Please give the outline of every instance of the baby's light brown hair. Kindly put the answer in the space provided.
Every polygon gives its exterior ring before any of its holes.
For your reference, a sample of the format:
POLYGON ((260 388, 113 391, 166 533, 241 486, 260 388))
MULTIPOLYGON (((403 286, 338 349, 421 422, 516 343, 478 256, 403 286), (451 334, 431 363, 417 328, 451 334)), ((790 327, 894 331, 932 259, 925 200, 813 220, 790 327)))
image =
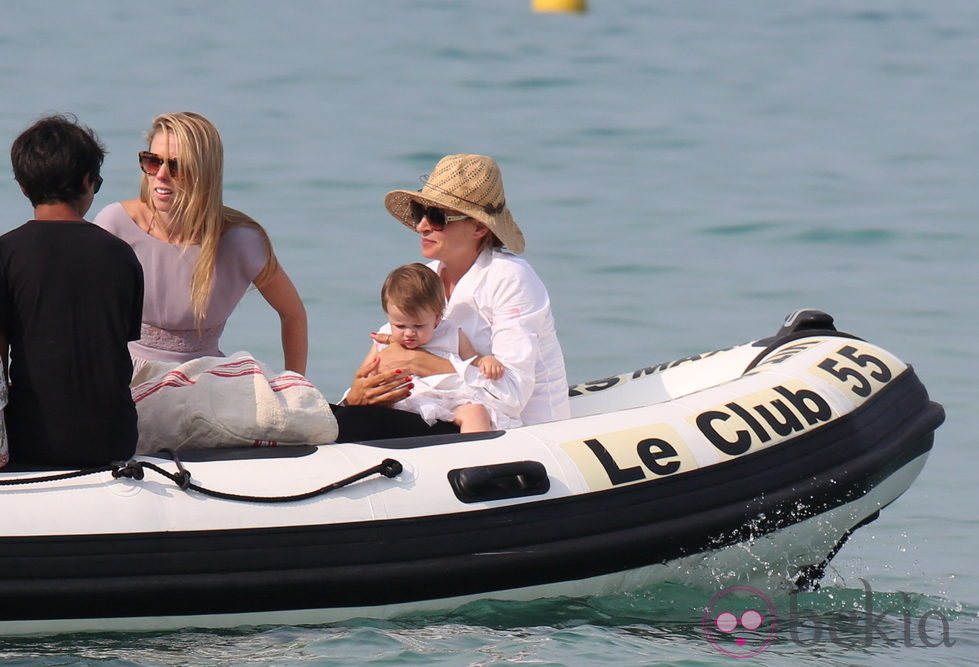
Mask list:
POLYGON ((413 263, 396 268, 389 273, 381 289, 381 299, 382 307, 387 313, 389 304, 393 304, 407 315, 416 316, 426 311, 434 312, 440 321, 446 303, 444 287, 440 278, 433 270, 421 263, 413 263))

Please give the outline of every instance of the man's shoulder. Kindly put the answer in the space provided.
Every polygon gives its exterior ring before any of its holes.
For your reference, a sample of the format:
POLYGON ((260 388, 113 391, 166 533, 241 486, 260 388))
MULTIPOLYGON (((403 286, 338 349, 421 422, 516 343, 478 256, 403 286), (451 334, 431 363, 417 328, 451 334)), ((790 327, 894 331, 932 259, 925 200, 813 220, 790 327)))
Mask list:
POLYGON ((5 242, 10 240, 15 239, 24 234, 25 230, 28 226, 28 223, 24 223, 19 226, 6 232, 0 236, 0 242, 5 242))
POLYGON ((90 234, 96 242, 103 243, 114 246, 124 246, 131 249, 129 243, 114 234, 101 226, 90 221, 85 221, 85 224, 79 227, 84 230, 84 233, 90 234))
POLYGON ((105 252, 109 252, 136 263, 139 264, 138 258, 135 252, 129 243, 103 228, 93 223, 86 224, 86 232, 91 236, 93 244, 99 249, 104 249, 105 252))
POLYGON ((109 254, 118 259, 125 259, 138 264, 139 260, 130 244, 97 224, 87 220, 71 224, 65 228, 54 227, 38 230, 40 234, 45 234, 44 242, 51 245, 78 244, 78 252, 109 254))
POLYGON ((18 253, 22 249, 29 251, 37 245, 37 233, 36 226, 29 223, 31 222, 26 222, 0 236, 0 256, 7 258, 18 253))
POLYGON ((0 270, 5 271, 13 249, 19 245, 25 225, 22 225, 0 235, 0 270))

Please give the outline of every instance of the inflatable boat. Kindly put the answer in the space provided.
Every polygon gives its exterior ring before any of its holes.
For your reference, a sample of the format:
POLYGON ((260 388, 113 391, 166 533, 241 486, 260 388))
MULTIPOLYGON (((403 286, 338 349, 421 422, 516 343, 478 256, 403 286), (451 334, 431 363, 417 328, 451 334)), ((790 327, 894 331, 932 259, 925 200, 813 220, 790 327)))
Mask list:
POLYGON ((634 591, 665 581, 704 585, 715 591, 725 582, 761 583, 781 580, 800 586, 814 585, 847 537, 907 490, 923 466, 944 415, 909 366, 876 345, 834 329, 832 317, 818 311, 798 311, 771 337, 570 387, 573 418, 500 432, 312 446, 165 451, 94 471, 8 471, 0 474, 0 632, 7 634, 319 623, 455 607, 476 599, 520 600, 634 591))

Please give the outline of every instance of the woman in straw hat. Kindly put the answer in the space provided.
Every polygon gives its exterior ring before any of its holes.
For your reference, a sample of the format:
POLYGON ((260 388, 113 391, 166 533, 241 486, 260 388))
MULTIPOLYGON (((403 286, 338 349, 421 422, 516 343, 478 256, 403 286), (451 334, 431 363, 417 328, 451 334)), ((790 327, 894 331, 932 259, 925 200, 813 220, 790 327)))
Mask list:
POLYGON ((563 355, 555 330, 547 289, 528 263, 515 256, 525 249, 524 237, 506 205, 501 173, 496 161, 483 155, 449 155, 440 160, 420 191, 394 190, 385 197, 385 207, 397 220, 420 235, 421 253, 441 279, 447 296, 444 320, 465 331, 479 355, 492 354, 507 368, 500 379, 485 378, 473 365, 459 358, 448 360, 417 350, 407 350, 396 344, 389 344, 374 361, 359 368, 346 400, 349 405, 390 404, 410 394, 410 376, 458 372, 470 386, 481 390, 484 402, 528 425, 569 417, 567 383, 563 355))
POLYGON ((278 263, 265 230, 247 215, 222 205, 223 146, 218 131, 210 121, 197 113, 167 113, 154 119, 149 135, 149 150, 138 153, 142 175, 139 199, 110 204, 93 221, 132 245, 145 271, 145 293, 141 339, 129 344, 136 371, 148 361, 184 362, 204 356, 223 356, 218 346, 223 327, 247 289, 253 284, 279 315, 285 368, 304 375, 307 361, 307 321, 305 309, 294 285, 278 263))

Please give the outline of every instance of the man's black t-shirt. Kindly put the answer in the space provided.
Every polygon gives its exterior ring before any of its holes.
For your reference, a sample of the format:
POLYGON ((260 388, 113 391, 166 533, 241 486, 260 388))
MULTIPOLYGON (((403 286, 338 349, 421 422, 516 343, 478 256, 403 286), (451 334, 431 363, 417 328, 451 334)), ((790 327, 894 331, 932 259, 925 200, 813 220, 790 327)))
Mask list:
POLYGON ((143 296, 142 266, 129 245, 94 224, 82 221, 32 221, 0 237, 0 327, 10 343, 10 395, 5 413, 12 461, 60 466, 98 465, 132 456, 137 442, 137 418, 129 387, 133 367, 126 342, 139 339, 143 296))

